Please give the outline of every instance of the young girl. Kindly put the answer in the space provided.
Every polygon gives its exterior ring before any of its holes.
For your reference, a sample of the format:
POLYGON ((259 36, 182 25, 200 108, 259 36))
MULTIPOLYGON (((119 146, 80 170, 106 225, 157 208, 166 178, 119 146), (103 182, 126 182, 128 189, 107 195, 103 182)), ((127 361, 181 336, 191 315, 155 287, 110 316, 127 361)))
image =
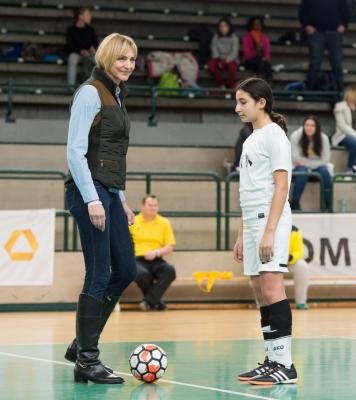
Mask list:
POLYGON ((233 251, 235 261, 244 262, 244 273, 250 276, 256 300, 260 305, 261 325, 265 343, 266 358, 264 362, 251 371, 239 374, 238 379, 253 384, 268 385, 284 383, 296 383, 297 374, 291 358, 291 344, 292 316, 290 306, 286 296, 283 280, 283 273, 287 272, 289 241, 292 226, 290 206, 287 199, 291 180, 291 147, 286 135, 287 128, 284 117, 273 112, 273 95, 270 87, 263 79, 251 78, 242 82, 237 88, 236 97, 237 102, 236 111, 244 123, 249 122, 253 127, 253 132, 244 143, 240 164, 240 197, 242 216, 238 229, 238 237, 233 251))
MULTIPOLYGON (((294 167, 294 171, 299 172, 304 172, 313 171, 317 172, 321 175, 324 187, 325 210, 329 210, 331 203, 331 187, 332 179, 328 167, 330 160, 330 147, 329 140, 326 134, 322 132, 319 120, 315 116, 311 115, 305 118, 302 126, 291 134, 292 159, 294 167)), ((304 190, 305 186, 308 181, 308 176, 295 176, 294 181, 293 193, 291 205, 292 210, 301 210, 300 203, 300 199, 304 190)))
POLYGON ((215 80, 223 90, 226 87, 235 89, 237 80, 237 62, 239 50, 239 42, 237 37, 233 31, 232 25, 229 19, 223 18, 219 20, 217 32, 212 39, 211 45, 212 59, 209 60, 208 67, 209 71, 213 76, 215 80), (221 70, 223 70, 226 69, 228 73, 228 78, 226 82, 224 78, 221 74, 221 70))

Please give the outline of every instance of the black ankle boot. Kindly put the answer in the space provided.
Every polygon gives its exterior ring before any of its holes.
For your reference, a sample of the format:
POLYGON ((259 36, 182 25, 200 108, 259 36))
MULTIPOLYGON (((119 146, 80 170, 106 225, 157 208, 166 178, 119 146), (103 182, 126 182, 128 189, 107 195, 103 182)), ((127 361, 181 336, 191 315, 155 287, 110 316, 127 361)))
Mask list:
MULTIPOLYGON (((104 328, 114 308, 118 301, 119 301, 120 297, 114 296, 106 296, 102 304, 101 327, 101 333, 104 328)), ((69 345, 65 354, 64 358, 71 362, 75 363, 77 359, 77 342, 75 338, 69 345)), ((109 367, 105 366, 108 372, 112 373, 113 371, 109 367)))
POLYGON ((77 312, 77 351, 78 357, 75 365, 74 374, 74 378, 75 382, 86 382, 90 381, 95 383, 110 384, 119 384, 125 382, 122 378, 114 374, 107 371, 99 358, 98 342, 101 331, 102 302, 91 296, 82 293, 79 297, 77 312))

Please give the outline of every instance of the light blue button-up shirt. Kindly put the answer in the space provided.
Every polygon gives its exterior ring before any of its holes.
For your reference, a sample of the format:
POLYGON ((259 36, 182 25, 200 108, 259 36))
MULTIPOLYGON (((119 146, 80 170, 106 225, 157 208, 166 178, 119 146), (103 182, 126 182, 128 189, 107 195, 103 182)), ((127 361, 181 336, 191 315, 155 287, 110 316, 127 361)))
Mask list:
MULTIPOLYGON (((101 101, 97 89, 91 85, 83 85, 77 92, 73 101, 69 123, 68 133, 67 154, 67 162, 74 181, 80 192, 85 203, 100 199, 95 188, 86 157, 85 156, 88 150, 89 132, 95 117, 101 108, 101 101)), ((119 86, 115 92, 118 103, 121 105, 121 101, 119 96, 120 91, 119 86)), ((121 201, 125 201, 125 197, 123 192, 119 191, 121 201)), ((108 189, 112 191, 118 191, 114 189, 108 189)))

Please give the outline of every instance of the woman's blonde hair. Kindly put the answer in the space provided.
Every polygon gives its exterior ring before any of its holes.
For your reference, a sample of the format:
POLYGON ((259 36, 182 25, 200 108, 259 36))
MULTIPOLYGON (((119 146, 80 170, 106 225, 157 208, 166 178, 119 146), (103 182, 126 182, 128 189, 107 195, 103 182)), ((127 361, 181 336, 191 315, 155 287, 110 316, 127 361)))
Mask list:
POLYGON ((356 104, 356 85, 349 85, 345 90, 344 96, 344 100, 348 103, 356 104))
POLYGON ((104 70, 109 70, 112 66, 115 61, 127 52, 130 48, 133 52, 136 58, 138 50, 136 44, 132 38, 118 33, 112 33, 104 38, 100 44, 98 48, 95 56, 95 60, 98 67, 104 70))

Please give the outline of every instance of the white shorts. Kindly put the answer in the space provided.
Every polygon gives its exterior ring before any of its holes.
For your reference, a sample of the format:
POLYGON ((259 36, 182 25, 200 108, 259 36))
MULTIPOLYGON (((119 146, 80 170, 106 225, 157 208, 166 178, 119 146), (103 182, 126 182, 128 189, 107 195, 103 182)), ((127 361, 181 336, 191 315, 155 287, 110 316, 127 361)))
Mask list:
POLYGON ((243 254, 244 274, 250 276, 257 276, 262 272, 289 272, 288 268, 289 246, 292 224, 291 215, 281 215, 275 234, 274 241, 274 254, 271 260, 267 263, 262 264, 259 255, 259 247, 265 228, 267 221, 267 214, 262 218, 258 218, 243 224, 243 254))

